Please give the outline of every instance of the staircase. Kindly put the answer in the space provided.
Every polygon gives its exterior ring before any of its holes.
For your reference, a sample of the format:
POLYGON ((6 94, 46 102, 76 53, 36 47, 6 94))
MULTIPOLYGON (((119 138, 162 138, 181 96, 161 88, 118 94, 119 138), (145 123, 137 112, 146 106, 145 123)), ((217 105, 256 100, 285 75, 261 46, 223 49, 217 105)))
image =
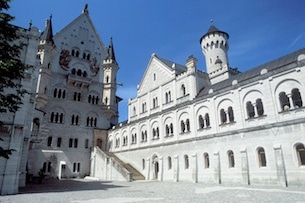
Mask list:
POLYGON ((130 177, 131 181, 145 180, 145 177, 131 165, 129 163, 125 163, 117 157, 114 153, 110 152, 107 152, 103 151, 107 156, 113 159, 118 163, 130 173, 130 177))

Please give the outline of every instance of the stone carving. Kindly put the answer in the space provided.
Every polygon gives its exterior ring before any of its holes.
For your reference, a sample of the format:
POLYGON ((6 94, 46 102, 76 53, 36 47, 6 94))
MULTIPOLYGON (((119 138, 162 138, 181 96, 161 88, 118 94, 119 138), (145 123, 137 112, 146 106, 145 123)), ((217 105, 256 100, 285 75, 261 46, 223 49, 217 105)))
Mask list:
POLYGON ((99 64, 98 66, 96 57, 94 57, 91 62, 90 65, 90 69, 95 75, 98 74, 99 70, 99 64))
POLYGON ((60 54, 59 63, 62 68, 66 70, 68 70, 70 61, 71 61, 71 56, 68 50, 63 49, 60 54))

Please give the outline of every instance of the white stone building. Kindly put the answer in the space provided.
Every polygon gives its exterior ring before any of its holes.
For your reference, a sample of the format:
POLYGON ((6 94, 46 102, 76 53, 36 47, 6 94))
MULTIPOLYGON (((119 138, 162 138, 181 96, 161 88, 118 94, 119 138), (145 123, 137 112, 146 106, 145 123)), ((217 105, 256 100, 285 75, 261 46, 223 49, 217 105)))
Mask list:
POLYGON ((29 151, 28 167, 30 178, 35 179, 39 174, 51 177, 64 178, 83 177, 90 174, 90 157, 93 146, 98 146, 102 149, 106 142, 106 130, 117 124, 118 120, 118 103, 121 99, 116 96, 116 76, 118 69, 118 65, 115 58, 112 41, 107 49, 97 32, 89 16, 87 6, 83 9, 82 14, 53 36, 52 25, 52 17, 46 23, 46 27, 41 36, 37 55, 40 59, 40 69, 36 94, 36 113, 33 118, 32 139, 29 151))
POLYGON ((305 49, 300 50, 242 73, 235 69, 230 68, 227 55, 229 35, 212 25, 207 33, 202 36, 200 43, 206 62, 207 73, 197 70, 195 58, 191 56, 186 62, 185 66, 177 64, 153 54, 139 85, 136 98, 130 99, 128 120, 108 131, 108 138, 107 149, 112 153, 103 153, 96 148, 92 157, 96 164, 91 174, 96 177, 107 179, 134 179, 125 164, 131 165, 144 176, 146 180, 208 182, 230 184, 234 183, 243 184, 298 185, 304 184, 305 176, 305 150, 304 146, 305 116, 304 100, 305 96, 305 49))

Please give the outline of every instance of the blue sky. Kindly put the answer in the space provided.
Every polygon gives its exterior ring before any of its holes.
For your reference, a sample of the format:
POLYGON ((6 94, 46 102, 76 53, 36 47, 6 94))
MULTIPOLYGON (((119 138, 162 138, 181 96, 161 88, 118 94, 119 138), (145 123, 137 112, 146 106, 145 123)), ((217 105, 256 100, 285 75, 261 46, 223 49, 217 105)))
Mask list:
POLYGON ((89 14, 102 40, 107 46, 112 35, 116 56, 120 68, 117 80, 123 83, 122 87, 118 87, 118 95, 124 99, 119 106, 120 121, 127 120, 127 108, 128 98, 136 97, 136 87, 142 77, 152 53, 183 65, 188 57, 193 54, 198 60, 198 69, 205 71, 205 63, 199 42, 200 37, 205 34, 210 25, 210 20, 213 19, 214 25, 230 35, 229 44, 229 62, 231 67, 236 67, 242 72, 299 49, 305 47, 305 0, 299 0, 215 0, 211 1, 199 0, 108 0, 48 0, 13 0, 9 13, 16 17, 14 24, 24 27, 28 27, 30 21, 40 29, 44 29, 45 20, 52 14, 53 18, 53 28, 54 34, 80 15, 84 5, 88 3, 89 14))

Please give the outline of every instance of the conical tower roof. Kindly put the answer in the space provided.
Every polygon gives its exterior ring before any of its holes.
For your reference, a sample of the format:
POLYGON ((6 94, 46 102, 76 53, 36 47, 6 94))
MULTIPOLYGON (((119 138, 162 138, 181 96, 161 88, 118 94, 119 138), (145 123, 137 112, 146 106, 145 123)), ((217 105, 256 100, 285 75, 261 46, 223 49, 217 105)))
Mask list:
POLYGON ((116 62, 114 50, 113 42, 112 41, 112 37, 111 37, 109 46, 107 51, 108 53, 107 58, 106 56, 106 60, 111 59, 112 61, 116 62))
POLYGON ((52 23, 52 16, 50 16, 50 18, 46 21, 46 25, 45 29, 42 33, 40 37, 40 41, 44 42, 42 43, 54 44, 53 38, 52 23))
POLYGON ((228 39, 229 38, 229 34, 225 32, 220 30, 213 24, 212 23, 210 27, 207 32, 207 33, 204 34, 200 39, 200 43, 202 42, 203 38, 204 38, 208 35, 215 33, 222 33, 226 35, 227 35, 228 39))

